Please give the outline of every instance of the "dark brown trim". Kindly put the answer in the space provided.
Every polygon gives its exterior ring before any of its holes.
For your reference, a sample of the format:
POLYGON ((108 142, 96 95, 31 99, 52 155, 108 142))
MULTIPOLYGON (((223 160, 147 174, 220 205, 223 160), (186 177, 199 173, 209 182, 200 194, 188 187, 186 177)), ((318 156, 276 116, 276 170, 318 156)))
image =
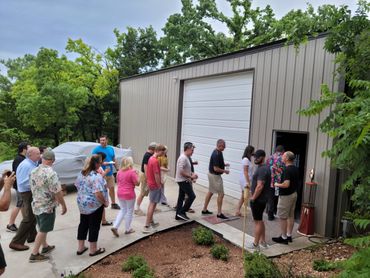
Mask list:
MULTIPOLYGON (((184 89, 184 80, 180 80, 179 95, 178 110, 177 129, 176 148, 176 160, 180 155, 182 151, 181 145, 182 129, 182 123, 183 109, 184 89)), ((176 170, 176 165, 175 167, 175 172, 176 170)))

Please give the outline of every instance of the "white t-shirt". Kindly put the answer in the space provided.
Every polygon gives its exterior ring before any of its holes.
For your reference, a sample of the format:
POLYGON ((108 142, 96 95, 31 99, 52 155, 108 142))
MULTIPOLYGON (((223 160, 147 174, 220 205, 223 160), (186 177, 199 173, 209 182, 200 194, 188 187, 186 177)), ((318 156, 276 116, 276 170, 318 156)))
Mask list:
POLYGON ((242 159, 242 161, 241 165, 242 165, 240 177, 240 185, 242 190, 243 190, 246 184, 246 180, 244 174, 244 167, 247 166, 248 166, 248 174, 250 182, 252 181, 253 173, 253 163, 246 157, 242 159))

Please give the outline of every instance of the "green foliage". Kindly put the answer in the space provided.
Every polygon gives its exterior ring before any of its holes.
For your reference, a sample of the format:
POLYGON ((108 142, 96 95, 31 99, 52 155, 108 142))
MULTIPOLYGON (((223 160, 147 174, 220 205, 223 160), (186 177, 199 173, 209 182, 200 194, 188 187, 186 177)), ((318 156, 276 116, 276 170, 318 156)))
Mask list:
MULTIPOLYGON (((17 149, 4 142, 0 142, 0 162, 4 161, 5 160, 10 160, 14 158, 16 153, 17 153, 17 149)), ((11 170, 13 169, 8 169, 11 170)))
POLYGON ((266 256, 258 252, 250 253, 246 252, 244 259, 244 266, 245 278, 277 278, 282 277, 281 273, 273 262, 269 260, 266 256))
POLYGON ((154 278, 154 270, 151 269, 148 265, 145 259, 141 256, 135 256, 135 255, 127 258, 127 260, 123 263, 122 267, 122 271, 127 272, 132 272, 132 277, 137 278, 154 278))
POLYGON ((343 278, 364 277, 369 277, 370 273, 370 247, 365 248, 361 249, 360 250, 351 256, 348 260, 344 261, 339 265, 343 269, 341 273, 340 273, 338 277, 343 278))
POLYGON ((141 256, 135 255, 133 256, 129 256, 122 266, 122 271, 126 272, 133 271, 141 267, 142 266, 147 264, 145 259, 141 256))
POLYGON ((132 272, 132 277, 135 278, 154 278, 154 270, 150 268, 147 264, 144 264, 132 272))
POLYGON ((127 32, 120 33, 118 29, 114 29, 114 33, 116 37, 116 44, 114 48, 108 48, 106 52, 107 59, 111 62, 114 68, 118 70, 120 77, 125 77, 153 70, 158 66, 161 55, 160 51, 159 42, 157 38, 157 35, 152 26, 145 28, 140 28, 136 29, 131 27, 127 27, 127 32))
POLYGON ((313 269, 320 272, 324 272, 333 270, 337 268, 337 265, 335 263, 324 260, 314 260, 313 263, 313 269))
POLYGON ((192 230, 192 237, 194 242, 199 245, 206 245, 208 246, 214 244, 214 239, 213 232, 209 229, 202 227, 198 227, 192 230))
POLYGON ((224 261, 227 261, 229 257, 229 249, 225 246, 221 244, 217 244, 213 245, 210 251, 213 257, 217 259, 220 259, 224 261))

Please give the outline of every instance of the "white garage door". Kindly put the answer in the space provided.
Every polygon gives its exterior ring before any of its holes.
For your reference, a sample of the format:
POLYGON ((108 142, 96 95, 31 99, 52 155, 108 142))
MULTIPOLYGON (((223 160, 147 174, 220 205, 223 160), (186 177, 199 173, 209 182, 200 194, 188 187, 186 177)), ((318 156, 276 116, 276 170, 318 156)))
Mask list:
POLYGON ((224 152, 224 159, 226 163, 230 163, 230 175, 223 175, 225 193, 238 198, 240 194, 239 178, 241 171, 241 158, 244 150, 249 141, 249 136, 253 74, 249 72, 242 73, 225 75, 185 81, 184 88, 181 147, 181 151, 184 142, 189 141, 193 142, 196 148, 192 159, 199 162, 195 169, 199 176, 197 183, 208 187, 208 180, 207 176, 210 156, 216 145, 216 141, 221 138, 226 141, 226 148, 224 152))

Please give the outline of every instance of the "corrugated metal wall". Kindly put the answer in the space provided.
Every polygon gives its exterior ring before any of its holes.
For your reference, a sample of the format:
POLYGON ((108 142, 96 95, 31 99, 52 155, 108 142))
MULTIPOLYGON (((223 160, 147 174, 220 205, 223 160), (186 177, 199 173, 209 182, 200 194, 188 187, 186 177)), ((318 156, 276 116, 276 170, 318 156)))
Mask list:
POLYGON ((334 56, 324 51, 324 37, 311 40, 297 51, 293 46, 284 46, 280 43, 249 51, 240 52, 217 58, 189 64, 166 70, 122 80, 120 85, 121 97, 121 112, 120 143, 133 148, 135 162, 139 164, 148 144, 152 141, 164 143, 169 147, 169 155, 171 174, 174 174, 176 158, 178 151, 177 141, 181 126, 178 126, 179 104, 182 80, 245 70, 254 71, 254 87, 252 109, 251 139, 250 143, 256 147, 265 149, 268 154, 271 150, 273 130, 309 132, 309 141, 306 165, 307 169, 316 168, 316 180, 319 184, 316 200, 316 224, 318 233, 324 234, 327 211, 327 201, 329 197, 330 161, 321 157, 321 153, 331 146, 331 140, 325 135, 318 131, 318 124, 327 116, 328 110, 317 116, 309 118, 297 115, 297 110, 306 107, 311 99, 317 99, 320 94, 320 85, 325 82, 333 90, 338 90, 338 83, 334 77, 334 56))

